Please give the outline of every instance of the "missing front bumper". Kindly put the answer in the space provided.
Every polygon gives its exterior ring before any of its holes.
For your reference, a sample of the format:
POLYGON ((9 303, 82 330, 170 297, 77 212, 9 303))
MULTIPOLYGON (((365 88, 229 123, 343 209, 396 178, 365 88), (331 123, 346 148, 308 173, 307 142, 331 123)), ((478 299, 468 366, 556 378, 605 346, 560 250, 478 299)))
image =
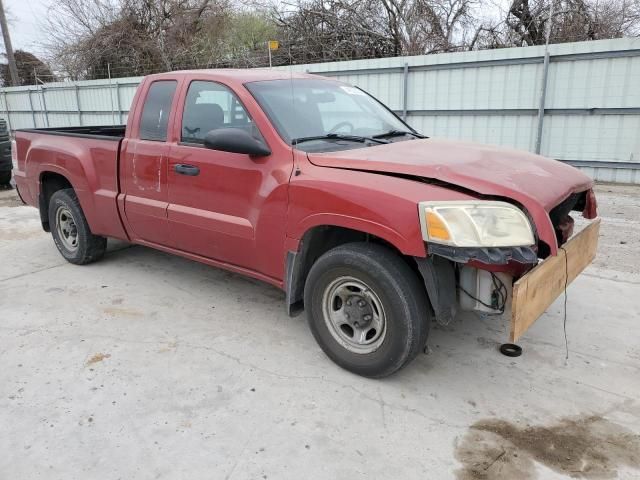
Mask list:
POLYGON ((546 259, 514 283, 512 295, 510 341, 514 342, 518 340, 558 297, 564 290, 595 258, 598 242, 600 219, 596 219, 585 228, 575 235, 559 249, 557 255, 546 259))

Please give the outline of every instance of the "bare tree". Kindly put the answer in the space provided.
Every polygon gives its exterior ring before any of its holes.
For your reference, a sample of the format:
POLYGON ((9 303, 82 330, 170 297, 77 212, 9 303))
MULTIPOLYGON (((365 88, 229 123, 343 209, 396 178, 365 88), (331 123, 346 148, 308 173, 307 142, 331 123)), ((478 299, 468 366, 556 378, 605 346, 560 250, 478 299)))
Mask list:
POLYGON ((550 0, 511 0, 506 6, 499 0, 257 0, 240 3, 236 0, 58 0, 48 16, 49 50, 55 67, 72 78, 105 78, 109 72, 112 76, 138 75, 183 68, 264 66, 268 64, 266 40, 278 39, 282 47, 273 54, 274 65, 445 52, 542 44, 545 40, 545 29, 552 22, 551 42, 560 42, 610 38, 640 34, 640 0, 556 0, 554 18, 549 20, 550 0))
MULTIPOLYGON (((55 81, 56 78, 48 65, 31 53, 21 50, 16 50, 14 53, 16 63, 17 77, 17 85, 32 85, 37 83, 37 79, 47 82, 55 81)), ((3 87, 12 85, 8 64, 0 64, 0 81, 3 87)))
POLYGON ((301 45, 296 61, 332 60, 409 54, 420 54, 461 49, 465 43, 466 29, 472 22, 470 11, 476 0, 302 0, 295 4, 287 4, 274 8, 274 18, 281 28, 283 36, 290 41, 294 50, 296 45, 301 45))
MULTIPOLYGON (((550 33, 550 43, 556 43, 592 40, 640 35, 640 0, 555 0, 554 11, 550 33)), ((483 0, 485 5, 498 12, 494 17, 478 19, 469 45, 470 49, 496 48, 544 44, 549 20, 551 0, 512 0, 505 10, 493 0, 483 0)))
POLYGON ((57 65, 74 78, 104 78, 108 70, 115 76, 140 75, 157 71, 198 66, 204 55, 203 50, 225 36, 223 27, 228 14, 228 3, 224 0, 121 0, 118 4, 110 0, 60 0, 50 13, 48 26, 50 41, 48 46, 57 65))
POLYGON ((466 27, 471 24, 470 12, 475 0, 380 0, 386 14, 386 19, 395 44, 405 54, 410 55, 450 51, 459 49, 464 43, 466 27))
POLYGON ((638 8, 638 0, 514 0, 510 7, 506 20, 506 24, 515 37, 515 44, 520 45, 537 45, 545 43, 545 32, 549 21, 550 1, 556 1, 550 35, 552 43, 615 38, 638 34, 639 23, 638 8))
POLYGON ((348 59, 387 56, 396 53, 391 39, 381 24, 374 5, 375 1, 367 0, 344 1, 340 0, 313 0, 307 1, 303 0, 293 4, 279 4, 272 7, 271 15, 280 32, 280 36, 286 44, 285 54, 293 61, 300 63, 319 61, 344 60, 348 59))

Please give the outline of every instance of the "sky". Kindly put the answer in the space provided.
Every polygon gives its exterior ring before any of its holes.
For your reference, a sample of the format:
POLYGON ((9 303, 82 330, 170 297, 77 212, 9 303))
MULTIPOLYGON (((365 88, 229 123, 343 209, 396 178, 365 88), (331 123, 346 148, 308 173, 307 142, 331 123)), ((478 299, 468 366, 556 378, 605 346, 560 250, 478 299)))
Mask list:
MULTIPOLYGON (((41 21, 46 18, 48 7, 51 0, 3 0, 3 2, 9 23, 9 29, 14 50, 20 49, 29 51, 37 55, 44 53, 41 45, 45 39, 41 21)), ((0 35, 0 49, 4 54, 4 46, 2 42, 2 38, 0 35)))

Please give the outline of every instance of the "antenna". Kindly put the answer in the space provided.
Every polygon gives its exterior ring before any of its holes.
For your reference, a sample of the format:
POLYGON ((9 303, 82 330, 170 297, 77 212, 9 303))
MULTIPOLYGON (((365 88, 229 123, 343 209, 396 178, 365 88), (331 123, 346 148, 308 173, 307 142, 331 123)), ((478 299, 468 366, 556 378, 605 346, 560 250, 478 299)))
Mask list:
MULTIPOLYGON (((290 38, 287 38, 287 51, 289 59, 290 88, 291 98, 291 104, 292 110, 294 113, 296 108, 295 103, 295 99, 293 77, 293 58, 291 50, 291 43, 290 38)), ((296 177, 298 175, 300 170, 298 165, 296 162, 296 158, 293 154, 294 165, 294 169, 296 173, 296 177)), ((293 152, 293 144, 292 146, 292 154, 293 152)))

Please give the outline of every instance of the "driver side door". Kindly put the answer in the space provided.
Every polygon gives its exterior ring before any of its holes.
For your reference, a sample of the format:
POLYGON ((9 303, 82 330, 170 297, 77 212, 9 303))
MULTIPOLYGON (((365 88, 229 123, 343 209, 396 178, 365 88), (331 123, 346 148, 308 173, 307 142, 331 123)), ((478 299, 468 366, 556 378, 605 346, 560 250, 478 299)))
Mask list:
POLYGON ((284 237, 286 206, 286 187, 292 166, 290 158, 280 159, 275 155, 258 157, 209 149, 204 147, 204 137, 210 131, 222 128, 241 128, 262 139, 260 132, 236 94, 227 86, 214 81, 194 80, 187 85, 181 117, 175 119, 180 138, 171 148, 168 165, 168 189, 169 203, 167 211, 171 245, 181 251, 271 275, 264 258, 270 248, 282 248, 271 239, 284 237), (269 245, 260 252, 256 251, 258 243, 269 245))

